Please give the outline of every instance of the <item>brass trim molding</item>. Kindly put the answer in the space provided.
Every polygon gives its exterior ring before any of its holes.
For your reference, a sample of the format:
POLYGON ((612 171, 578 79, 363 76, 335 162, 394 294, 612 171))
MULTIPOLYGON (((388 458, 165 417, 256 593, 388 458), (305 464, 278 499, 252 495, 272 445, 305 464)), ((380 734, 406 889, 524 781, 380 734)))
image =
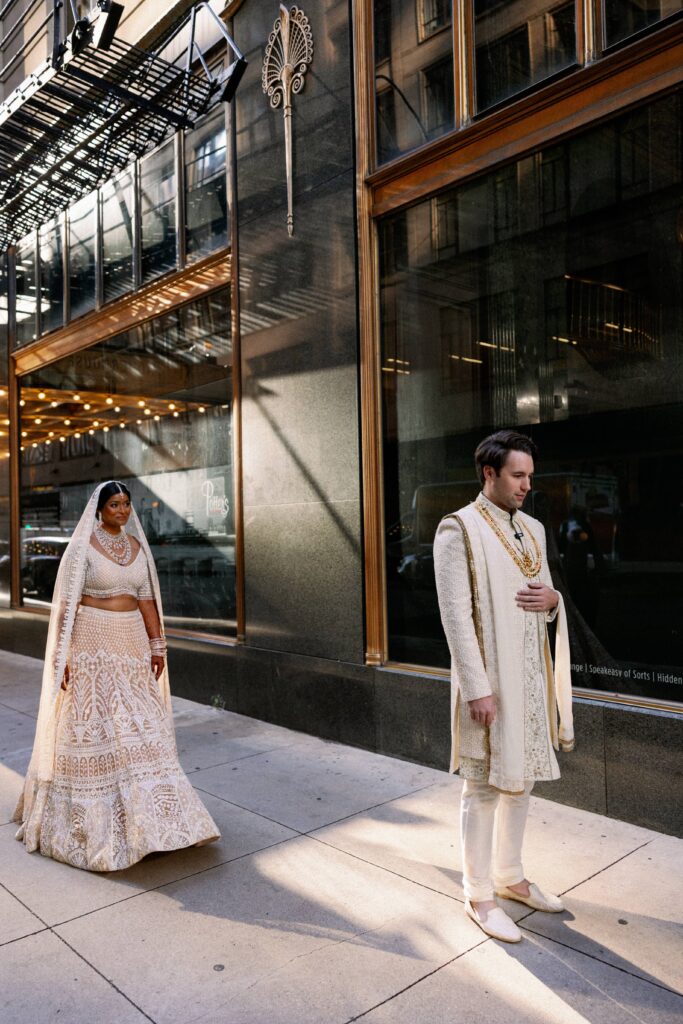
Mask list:
POLYGON ((227 178, 232 250, 231 263, 233 282, 231 290, 231 330, 233 350, 233 402, 232 413, 233 473, 235 528, 236 615, 237 642, 244 642, 246 638, 245 564, 244 527, 243 462, 242 397, 242 350, 241 337, 239 235, 237 219, 237 155, 235 106, 229 104, 227 123, 227 139, 229 150, 227 178))
POLYGON ((217 646, 221 646, 233 648, 241 645, 237 637, 227 637, 217 634, 205 633, 194 630, 169 627, 163 632, 168 639, 190 640, 208 643, 217 646))
POLYGON ((381 665, 386 655, 386 622, 382 479, 381 378, 378 347, 374 341, 379 338, 379 313, 376 300, 378 281, 376 229, 371 217, 371 196, 365 182, 372 158, 374 94, 374 68, 372 64, 372 0, 354 0, 353 7, 357 162, 356 189, 358 213, 360 374, 362 487, 366 638, 366 664, 381 665))
MULTIPOLYGON (((606 692, 580 687, 572 687, 573 695, 589 701, 613 703, 640 708, 646 710, 664 711, 678 715, 683 715, 683 704, 678 704, 651 698, 644 698, 632 695, 625 695, 612 691, 606 692)), ((408 675, 420 675, 450 681, 450 673, 448 669, 430 667, 409 663, 391 661, 387 660, 379 667, 380 671, 397 672, 408 675)))
POLYGON ((489 115, 482 116, 471 124, 381 168, 366 178, 373 191, 372 215, 378 216, 416 201, 503 162, 516 158, 528 151, 546 146, 559 139, 653 97, 676 88, 683 82, 683 19, 648 37, 566 75, 557 81, 489 115))
POLYGON ((13 606, 21 601, 21 552, 20 529, 20 443, 19 389, 16 375, 10 371, 8 385, 9 451, 9 528, 10 572, 10 605, 13 606))
POLYGON ((166 313, 173 308, 192 301, 231 282, 231 259, 229 249, 223 249, 181 271, 162 277, 145 287, 111 302, 101 309, 77 319, 33 343, 11 353, 16 374, 22 375, 123 332, 134 326, 166 313))

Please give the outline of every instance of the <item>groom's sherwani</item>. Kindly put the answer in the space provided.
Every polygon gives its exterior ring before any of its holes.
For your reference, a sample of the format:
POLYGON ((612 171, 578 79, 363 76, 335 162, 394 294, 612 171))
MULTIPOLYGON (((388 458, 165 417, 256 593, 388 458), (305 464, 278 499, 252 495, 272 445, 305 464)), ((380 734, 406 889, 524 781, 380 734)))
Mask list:
POLYGON ((553 587, 547 565, 545 532, 541 523, 520 511, 509 514, 480 494, 475 502, 440 521, 434 544, 434 560, 440 611, 452 658, 452 745, 451 768, 466 778, 478 779, 506 792, 521 792, 529 781, 559 778, 559 770, 553 748, 572 749, 573 743, 570 664, 566 617, 561 596, 556 610, 549 614, 524 611, 515 604, 515 593, 534 580, 553 587), (493 694, 497 701, 496 719, 488 729, 471 719, 467 702, 493 694), (551 658, 546 623, 557 616, 554 671, 551 658), (514 538, 521 531, 525 539, 514 538))

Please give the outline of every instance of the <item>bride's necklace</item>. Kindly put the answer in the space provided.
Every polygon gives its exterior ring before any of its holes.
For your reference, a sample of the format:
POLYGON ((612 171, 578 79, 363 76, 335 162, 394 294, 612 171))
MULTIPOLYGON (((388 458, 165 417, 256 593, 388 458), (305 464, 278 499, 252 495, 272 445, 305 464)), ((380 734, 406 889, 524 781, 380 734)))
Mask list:
POLYGON ((113 535, 106 530, 98 523, 95 528, 95 534, 100 545, 111 559, 122 566, 126 565, 130 562, 132 551, 129 537, 123 527, 117 535, 113 535))

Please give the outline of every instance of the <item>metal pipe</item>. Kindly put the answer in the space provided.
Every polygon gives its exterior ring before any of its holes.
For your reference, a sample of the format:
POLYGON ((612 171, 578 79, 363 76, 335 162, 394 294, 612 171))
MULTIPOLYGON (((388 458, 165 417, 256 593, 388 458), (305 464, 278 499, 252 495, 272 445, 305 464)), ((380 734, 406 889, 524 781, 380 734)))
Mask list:
MULTIPOLYGON (((23 26, 26 19, 30 11, 30 5, 22 14, 0 41, 0 51, 4 51, 6 48, 23 26)), ((41 23, 38 30, 42 29, 50 20, 54 15, 54 8, 45 17, 41 23)), ((27 45, 27 42, 22 45, 27 45)))
POLYGON ((52 11, 42 24, 22 46, 6 65, 4 65, 0 74, 0 81, 5 81, 9 75, 10 68, 21 58, 23 59, 26 51, 37 37, 44 31, 45 26, 49 20, 53 17, 52 11))

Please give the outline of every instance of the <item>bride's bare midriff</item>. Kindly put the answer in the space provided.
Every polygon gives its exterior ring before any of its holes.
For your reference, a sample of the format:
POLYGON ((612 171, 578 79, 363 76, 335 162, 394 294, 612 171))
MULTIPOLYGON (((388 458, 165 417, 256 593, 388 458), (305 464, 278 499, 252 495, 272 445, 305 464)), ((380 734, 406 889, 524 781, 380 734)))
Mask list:
POLYGON ((80 603, 85 606, 106 610, 124 612, 137 610, 138 606, 138 600, 131 595, 121 595, 116 597, 106 598, 97 598, 89 596, 83 596, 80 603))

